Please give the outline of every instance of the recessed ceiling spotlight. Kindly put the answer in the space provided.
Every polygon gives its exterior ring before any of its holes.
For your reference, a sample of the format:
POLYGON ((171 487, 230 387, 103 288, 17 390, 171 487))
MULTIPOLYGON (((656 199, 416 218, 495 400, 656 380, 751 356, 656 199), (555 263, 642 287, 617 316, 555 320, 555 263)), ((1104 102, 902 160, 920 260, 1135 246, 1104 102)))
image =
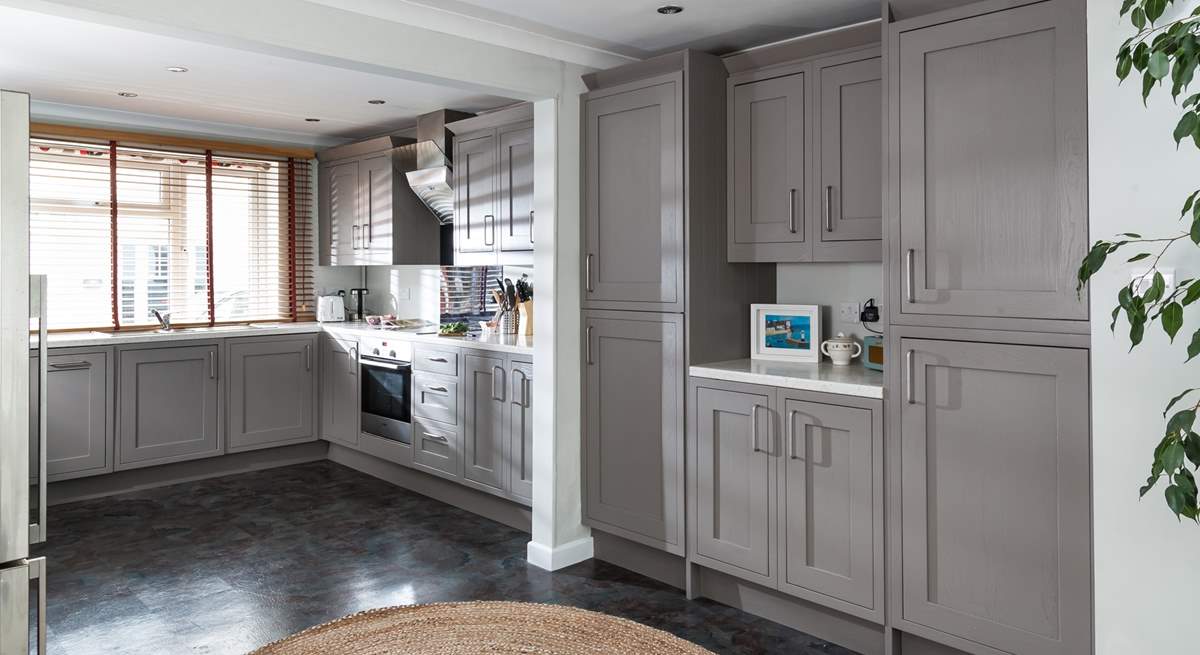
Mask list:
POLYGON ((166 68, 167 72, 178 73, 185 73, 189 71, 188 67, 176 66, 171 66, 166 68))
POLYGON ((123 91, 117 93, 118 96, 126 98, 133 98, 138 97, 138 93, 123 91))
POLYGON ((372 100, 368 100, 368 104, 375 105, 381 105, 385 104, 386 101, 382 99, 370 99, 372 100))
POLYGON ((321 119, 317 118, 305 118, 304 120, 307 122, 311 122, 313 123, 320 122, 321 119))
POLYGON ((664 15, 673 15, 678 14, 684 11, 683 7, 676 5, 665 5, 658 8, 657 12, 664 15))

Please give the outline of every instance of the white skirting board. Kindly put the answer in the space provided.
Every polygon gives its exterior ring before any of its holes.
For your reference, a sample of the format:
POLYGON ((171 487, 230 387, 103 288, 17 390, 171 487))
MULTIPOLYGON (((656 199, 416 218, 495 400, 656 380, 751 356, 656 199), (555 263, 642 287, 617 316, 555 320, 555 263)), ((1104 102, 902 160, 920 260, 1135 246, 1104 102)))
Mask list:
POLYGON ((572 541, 553 548, 533 541, 529 542, 527 548, 527 561, 537 567, 549 571, 556 571, 587 560, 593 557, 593 538, 589 536, 572 541))

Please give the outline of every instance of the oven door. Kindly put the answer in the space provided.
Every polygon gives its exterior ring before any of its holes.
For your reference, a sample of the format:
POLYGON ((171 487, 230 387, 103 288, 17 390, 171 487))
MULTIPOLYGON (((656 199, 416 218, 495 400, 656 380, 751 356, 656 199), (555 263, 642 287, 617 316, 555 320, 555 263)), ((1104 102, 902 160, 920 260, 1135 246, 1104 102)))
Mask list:
POLYGON ((412 444, 410 403, 412 374, 410 364, 364 357, 360 357, 361 401, 361 427, 364 432, 407 444, 412 444))

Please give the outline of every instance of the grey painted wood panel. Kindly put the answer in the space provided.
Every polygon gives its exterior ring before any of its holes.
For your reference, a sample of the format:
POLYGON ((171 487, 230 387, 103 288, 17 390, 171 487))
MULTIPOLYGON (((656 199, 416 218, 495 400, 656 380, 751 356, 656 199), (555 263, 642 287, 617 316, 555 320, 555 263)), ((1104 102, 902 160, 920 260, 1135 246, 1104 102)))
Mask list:
POLYGON ((117 470, 217 455, 223 451, 219 401, 220 350, 218 344, 118 350, 117 470))
POLYGON ((528 252, 534 249, 533 225, 534 219, 533 126, 531 122, 498 129, 499 165, 499 239, 502 263, 510 263, 504 253, 528 252))
POLYGON ((317 407, 317 392, 315 372, 318 365, 317 341, 314 334, 283 337, 226 340, 227 365, 226 388, 228 407, 228 448, 230 452, 316 440, 315 415, 317 407))
POLYGON ((895 360, 912 364, 896 366, 902 390, 896 399, 898 420, 891 490, 898 500, 892 520, 898 521, 890 583, 898 600, 898 626, 972 652, 997 651, 1035 655, 1064 655, 1091 652, 1091 587, 1090 454, 1087 350, 1081 349, 893 337, 895 360))
POLYGON ((639 309, 658 311, 679 311, 683 309, 684 242, 682 74, 672 73, 622 87, 584 94, 584 277, 583 304, 584 308, 639 309))
POLYGON ((412 391, 411 410, 414 415, 457 426, 459 420, 459 386, 456 377, 452 378, 420 372, 412 375, 412 391))
POLYGON ((413 463, 414 467, 445 478, 461 481, 462 447, 461 434, 455 426, 440 423, 427 419, 413 417, 413 463))
POLYGON ((357 445, 360 438, 359 421, 361 413, 359 399, 360 387, 357 342, 338 339, 328 335, 321 335, 320 380, 320 435, 322 439, 343 443, 352 446, 357 445))
POLYGON ((506 361, 503 356, 486 356, 469 352, 465 354, 464 373, 465 394, 463 428, 464 482, 483 487, 490 492, 503 492, 507 489, 508 472, 507 455, 508 437, 507 372, 506 361))
POLYGON ((1087 247, 1086 166, 1086 99, 1082 19, 1073 3, 1053 0, 906 30, 895 26, 890 36, 891 160, 892 254, 893 323, 938 324, 938 317, 977 317, 991 322, 974 326, 1032 328, 1024 319, 1087 320, 1087 301, 1075 295, 1074 272, 1087 247))
MULTIPOLYGON (((111 351, 50 354, 47 373, 47 480, 51 482, 111 472, 113 468, 113 432, 112 409, 114 393, 109 364, 111 351)), ((30 359, 30 398, 31 426, 35 426, 39 390, 36 381, 38 373, 37 356, 30 359)), ((31 459, 38 455, 36 448, 31 448, 31 459)))
POLYGON ((361 247, 359 260, 364 264, 393 265, 393 168, 392 155, 387 154, 363 159, 360 164, 362 189, 360 195, 365 206, 361 207, 362 219, 360 238, 361 247))
POLYGON ((422 345, 415 345, 412 366, 414 371, 433 373, 457 378, 459 353, 456 349, 447 349, 443 347, 433 347, 422 345))
POLYGON ((845 56, 835 58, 827 64, 816 62, 818 120, 814 142, 816 148, 815 181, 813 187, 814 233, 819 235, 814 244, 814 259, 826 261, 878 261, 882 256, 882 63, 879 57, 847 61, 845 56))
POLYGON ((693 496, 694 536, 689 547, 690 558, 702 564, 774 588, 778 579, 777 554, 777 456, 781 443, 776 428, 774 390, 768 387, 722 384, 693 378, 691 385, 692 411, 690 450, 694 451, 693 496))
POLYGON ((865 408, 801 399, 781 389, 779 405, 784 427, 784 450, 780 474, 780 588, 814 592, 868 609, 876 608, 876 580, 882 581, 881 561, 877 561, 882 529, 882 447, 875 425, 877 412, 865 408))
POLYGON ((808 261, 813 253, 809 237, 808 168, 809 164, 806 71, 799 71, 785 76, 756 80, 738 84, 731 80, 729 92, 729 216, 730 226, 729 261, 755 262, 788 261, 808 261))
POLYGON ((533 366, 531 362, 511 360, 509 375, 510 418, 508 435, 509 441, 508 447, 510 468, 509 479, 509 492, 515 498, 527 504, 531 503, 533 480, 533 366))
POLYGON ((584 519, 592 527, 677 554, 684 553, 683 522, 684 485, 683 438, 684 348, 683 319, 680 315, 646 313, 585 311, 583 316, 584 342, 584 519))
POLYGON ((482 135, 455 141, 454 177, 455 183, 455 265, 494 264, 497 245, 497 233, 496 218, 498 202, 498 167, 496 142, 493 132, 482 135))
POLYGON ((356 265, 362 263, 359 252, 361 204, 360 165, 358 161, 349 161, 329 166, 327 199, 321 203, 327 207, 327 211, 330 239, 330 263, 336 265, 356 265))

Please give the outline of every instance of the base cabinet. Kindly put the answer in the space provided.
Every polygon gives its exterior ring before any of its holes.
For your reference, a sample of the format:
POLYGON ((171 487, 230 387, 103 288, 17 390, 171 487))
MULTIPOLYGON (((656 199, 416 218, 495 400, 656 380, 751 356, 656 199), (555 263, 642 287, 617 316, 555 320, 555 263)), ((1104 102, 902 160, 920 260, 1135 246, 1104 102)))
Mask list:
POLYGON ((314 335, 297 335, 285 338, 278 337, 235 339, 226 341, 227 362, 228 434, 228 452, 235 452, 316 440, 315 419, 318 398, 316 381, 317 355, 317 341, 314 335))
MULTIPOLYGON (((112 350, 54 353, 49 355, 47 370, 47 481, 51 482, 111 472, 113 468, 113 414, 114 386, 111 377, 112 350)), ((37 431, 38 383, 37 357, 33 357, 30 366, 30 381, 31 431, 37 431)), ((36 449, 31 448, 31 457, 37 457, 36 449)))
POLYGON ((360 437, 359 371, 357 342, 333 337, 323 334, 320 340, 320 437, 325 440, 352 446, 357 445, 360 437))
POLYGON ((533 369, 532 362, 514 360, 510 361, 509 382, 510 406, 509 433, 509 491, 512 496, 527 504, 531 502, 532 497, 533 465, 533 441, 532 408, 533 369))
POLYGON ((883 517, 882 402, 872 399, 694 378, 689 383, 691 406, 688 471, 690 533, 688 558, 691 562, 877 623, 883 623, 883 517))
POLYGON ((118 351, 117 470, 128 469, 223 454, 219 384, 220 345, 212 344, 134 349, 125 347, 118 351))
POLYGON ((463 452, 464 458, 463 481, 470 486, 481 486, 486 490, 503 492, 507 487, 509 473, 505 458, 508 449, 507 376, 506 360, 503 355, 495 356, 468 353, 465 357, 465 406, 463 452))

